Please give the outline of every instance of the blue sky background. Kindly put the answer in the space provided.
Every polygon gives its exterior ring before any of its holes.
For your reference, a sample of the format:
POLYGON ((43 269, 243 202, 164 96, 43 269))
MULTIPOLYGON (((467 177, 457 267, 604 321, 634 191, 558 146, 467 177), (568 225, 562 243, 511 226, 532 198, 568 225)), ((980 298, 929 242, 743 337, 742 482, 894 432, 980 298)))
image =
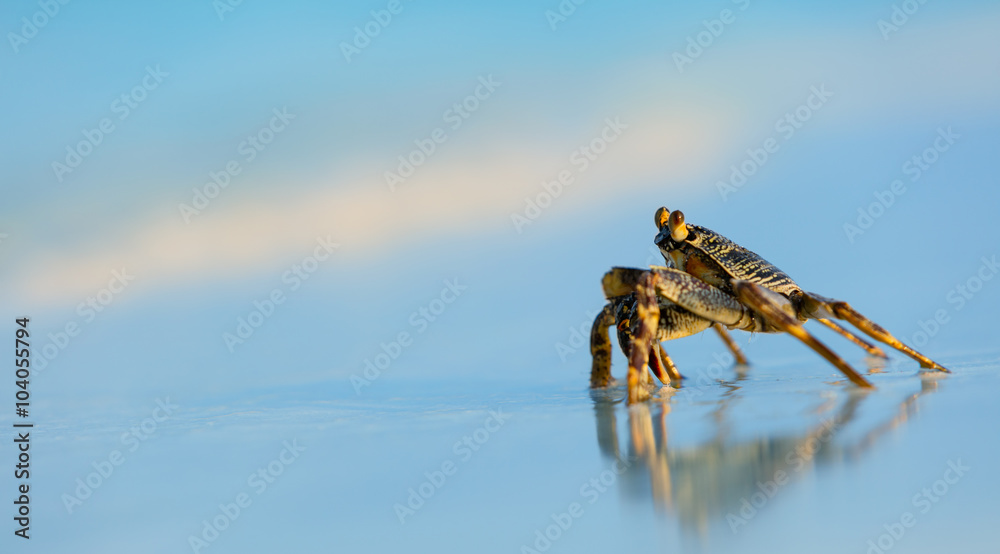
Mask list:
MULTIPOLYGON (((760 252, 813 290, 850 299, 864 309, 868 299, 883 299, 890 308, 872 315, 903 334, 917 331, 916 320, 946 306, 945 293, 975 272, 997 236, 989 221, 997 196, 992 169, 1000 78, 992 11, 973 4, 925 5, 885 41, 876 23, 891 16, 891 6, 810 6, 721 4, 697 7, 583 4, 553 31, 542 7, 513 3, 447 9, 434 3, 409 3, 350 64, 339 50, 380 4, 333 8, 301 2, 280 7, 243 4, 219 18, 209 2, 159 8, 103 3, 83 9, 71 3, 7 60, 11 131, 5 134, 8 200, 2 208, 5 294, 15 313, 38 314, 40 329, 56 329, 76 317, 75 306, 104 287, 114 269, 124 267, 138 277, 77 343, 105 348, 94 334, 134 333, 115 347, 120 356, 148 354, 149 343, 165 349, 164 367, 199 358, 219 367, 275 355, 287 343, 304 363, 279 381, 342 379, 407 324, 408 314, 437 295, 440 281, 459 276, 473 291, 454 308, 465 312, 431 330, 442 334, 440 345, 418 344, 429 356, 395 376, 465 375, 455 341, 507 355, 546 355, 601 300, 596 278, 609 266, 649 264, 650 213, 663 204, 760 252), (331 236, 342 248, 234 357, 220 337, 280 282, 280 275, 308 255, 317 236, 331 236), (562 169, 574 170, 569 153, 598 136, 606 118, 618 117, 630 127, 538 220, 518 233, 510 219, 562 169), (903 163, 932 144, 939 128, 950 128, 962 138, 864 234, 849 242, 843 228, 902 172, 903 163), (715 185, 769 136, 782 146, 741 190, 723 201, 715 185), (186 224, 177 208, 235 158, 244 169, 204 212, 186 224), (450 138, 392 194, 382 176, 440 126, 450 138), (670 58, 724 9, 733 9, 736 18, 693 63, 679 70, 670 58), (59 183, 51 166, 106 116, 117 128, 59 183), (806 102, 812 86, 825 86, 834 96, 786 142, 773 123, 806 102), (296 117, 251 163, 236 153, 241 141, 267 124, 275 107, 296 117), (455 131, 442 120, 447 109, 474 92, 480 76, 491 76, 502 85, 455 131), (141 81, 149 65, 170 74, 122 121, 109 106, 141 81)), ((985 331, 959 323, 941 331, 950 339, 983 342, 985 331)), ((226 389, 231 379, 184 366, 226 389)), ((561 373, 529 371, 534 378, 565 380, 561 373)), ((269 371, 243 368, 270 385, 269 371)))
MULTIPOLYGON (((996 156, 1000 142, 1000 10, 991 2, 926 2, 886 40, 877 23, 893 16, 892 2, 711 2, 707 3, 585 2, 553 28, 545 16, 558 2, 452 3, 412 0, 349 62, 341 51, 387 2, 244 2, 221 16, 209 1, 169 3, 70 2, 22 45, 9 38, 42 8, 28 1, 3 9, 0 92, 5 104, 0 218, 0 304, 5 318, 30 315, 36 356, 70 322, 82 330, 35 374, 32 385, 44 436, 65 455, 49 485, 52 529, 67 525, 58 495, 106 444, 73 447, 65 428, 84 435, 120 422, 146 417, 153 399, 166 397, 198 411, 247 402, 266 413, 302 397, 375 414, 397 405, 409 415, 435 411, 435 390, 454 392, 458 406, 481 405, 463 394, 499 399, 585 393, 590 360, 585 347, 562 357, 557 348, 603 304, 598 279, 610 266, 660 263, 651 251, 655 208, 683 209, 689 222, 716 230, 776 263, 807 289, 846 300, 907 341, 942 309, 948 319, 920 350, 941 361, 995 356, 993 320, 1000 287, 990 280, 961 309, 947 296, 998 253, 996 156), (715 185, 770 136, 781 146, 742 188, 723 199, 715 185), (358 396, 349 380, 402 331, 414 340, 371 387, 358 396), (201 214, 186 222, 177 209, 232 159, 243 169, 201 214), (521 233, 510 220, 562 170, 575 172, 575 181, 521 233), (393 192, 383 176, 440 126, 449 138, 393 192), (245 342, 229 350, 223 337, 276 288, 288 297, 245 342), (107 116, 116 128, 61 182, 51 167, 107 116), (843 229, 897 178, 908 188, 863 234, 850 240, 843 229), (608 117, 629 126, 583 174, 570 161, 573 151, 599 137, 608 117), (321 236, 341 245, 298 290, 291 291, 281 276, 312 253, 321 236), (91 323, 77 309, 123 267, 136 277, 91 323), (672 58, 727 8, 736 16, 693 62, 680 70, 672 58), (238 145, 269 123, 276 108, 295 117, 252 162, 243 161, 238 145), (776 121, 805 104, 815 86, 834 93, 787 141, 774 129, 776 121), (469 288, 421 333, 410 315, 437 299, 447 279, 469 288), (111 110, 114 100, 141 83, 149 66, 168 74, 125 119, 111 110), (903 164, 932 145, 941 128, 960 136, 916 182, 903 164), (500 84, 456 130, 443 116, 490 76, 500 84)), ((785 375, 836 376, 791 337, 764 337, 745 346, 752 361, 805 365, 785 375)), ((719 344, 707 334, 665 345, 682 369, 692 373, 711 364, 719 344)), ((854 365, 863 366, 862 354, 834 336, 815 330, 854 365)))

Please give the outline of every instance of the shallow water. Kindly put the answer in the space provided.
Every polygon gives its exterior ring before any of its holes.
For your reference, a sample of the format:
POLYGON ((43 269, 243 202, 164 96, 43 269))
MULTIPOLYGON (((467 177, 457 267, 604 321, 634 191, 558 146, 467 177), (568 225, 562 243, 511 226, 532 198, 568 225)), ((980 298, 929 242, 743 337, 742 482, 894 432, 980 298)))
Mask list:
POLYGON ((953 375, 918 374, 910 362, 891 363, 870 376, 877 390, 858 392, 815 360, 756 366, 740 375, 727 368, 717 382, 692 376, 681 390, 661 389, 657 400, 629 407, 622 402, 622 387, 592 393, 585 388, 511 384, 472 388, 463 383, 385 384, 356 397, 314 386, 285 388, 257 398, 177 407, 132 451, 120 435, 129 428, 114 411, 55 416, 35 436, 38 484, 33 543, 44 551, 180 552, 189 550, 192 535, 206 541, 200 551, 371 551, 592 552, 623 548, 636 551, 867 552, 869 540, 909 552, 936 552, 959 545, 968 552, 993 552, 997 543, 992 528, 1000 479, 991 468, 998 455, 997 356, 947 360, 953 375), (125 459, 107 478, 91 477, 92 493, 68 511, 63 494, 83 496, 76 488, 117 448, 125 459), (222 532, 205 531, 206 522, 213 522, 222 532), (245 506, 235 511, 242 492, 245 506))

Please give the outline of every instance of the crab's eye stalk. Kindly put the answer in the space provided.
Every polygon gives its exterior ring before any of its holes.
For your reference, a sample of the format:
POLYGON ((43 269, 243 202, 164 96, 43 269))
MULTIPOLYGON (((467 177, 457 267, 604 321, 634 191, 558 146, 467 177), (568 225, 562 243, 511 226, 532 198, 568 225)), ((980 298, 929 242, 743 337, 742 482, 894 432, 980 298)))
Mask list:
POLYGON ((667 223, 670 213, 670 211, 665 207, 660 207, 656 212, 654 216, 654 222, 658 230, 663 228, 667 223))
POLYGON ((675 241, 679 242, 683 241, 687 238, 689 233, 684 221, 684 216, 682 212, 678 210, 670 214, 668 222, 671 238, 675 241))

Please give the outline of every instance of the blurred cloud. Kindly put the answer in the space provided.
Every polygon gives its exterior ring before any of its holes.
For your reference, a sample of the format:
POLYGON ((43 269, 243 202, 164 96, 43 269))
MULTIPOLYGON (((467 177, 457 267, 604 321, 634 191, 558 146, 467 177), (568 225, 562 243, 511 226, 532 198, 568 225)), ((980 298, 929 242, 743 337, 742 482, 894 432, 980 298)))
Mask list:
POLYGON ((9 289, 35 304, 80 299, 103 286, 111 269, 126 267, 149 287, 175 285, 194 281, 231 279, 257 271, 278 270, 286 258, 308 254, 316 238, 329 236, 343 246, 338 255, 357 260, 371 251, 388 249, 435 234, 450 232, 474 233, 507 229, 515 232, 509 216, 524 209, 524 198, 540 193, 543 180, 554 180, 559 171, 571 170, 579 179, 564 191, 565 197, 577 196, 592 204, 631 185, 664 179, 678 183, 704 169, 725 133, 722 121, 693 107, 679 111, 629 112, 619 118, 627 128, 583 173, 569 161, 572 150, 600 136, 602 121, 597 121, 592 135, 542 148, 509 143, 481 145, 446 163, 426 163, 392 193, 382 179, 332 176, 328 186, 293 187, 278 197, 254 196, 222 208, 211 204, 186 224, 178 212, 144 220, 127 237, 117 232, 95 238, 98 245, 78 254, 65 251, 41 254, 26 264, 9 289))

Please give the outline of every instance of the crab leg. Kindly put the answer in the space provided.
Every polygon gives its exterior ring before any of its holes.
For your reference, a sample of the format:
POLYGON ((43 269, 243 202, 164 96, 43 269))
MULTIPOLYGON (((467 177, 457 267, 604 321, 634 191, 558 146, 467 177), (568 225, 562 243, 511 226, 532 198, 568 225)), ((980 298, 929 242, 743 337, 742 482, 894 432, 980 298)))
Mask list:
MULTIPOLYGON (((656 353, 659 361, 663 366, 667 375, 671 381, 679 381, 683 379, 683 377, 672 360, 663 348, 664 347, 657 341, 656 348, 656 353)), ((666 385, 668 383, 661 378, 659 379, 666 385)))
POLYGON ((733 355, 738 365, 749 365, 749 362, 739 347, 724 327, 720 324, 717 323, 713 325, 714 328, 733 355))
POLYGON ((648 359, 648 365, 650 374, 660 381, 661 383, 668 384, 671 382, 671 378, 666 374, 665 362, 655 344, 650 347, 648 359))
POLYGON ((649 398, 648 390, 641 386, 649 376, 644 372, 648 362, 650 349, 656 336, 660 315, 655 286, 656 279, 654 273, 642 273, 635 289, 636 297, 636 316, 638 321, 628 357, 629 365, 627 381, 628 391, 628 403, 632 403, 649 398))
MULTIPOLYGON (((630 356, 632 346, 635 342, 632 333, 633 322, 638 322, 638 304, 634 293, 623 297, 616 302, 615 311, 618 341, 622 351, 626 357, 630 356)), ((665 373, 664 363, 651 343, 648 358, 648 365, 650 374, 665 383, 669 383, 669 378, 665 373)), ((652 384, 652 378, 643 371, 640 377, 641 384, 652 384)))
POLYGON ((615 324, 614 304, 609 302, 596 317, 592 327, 590 343, 592 357, 591 388, 602 388, 608 386, 611 380, 611 345, 608 328, 615 324))
POLYGON ((809 316, 818 318, 828 315, 847 321, 871 337, 892 347, 904 353, 920 363, 921 367, 951 373, 947 369, 904 344, 879 325, 864 316, 852 308, 847 302, 831 299, 812 293, 806 292, 804 298, 804 308, 809 316))
MULTIPOLYGON (((696 317, 674 304, 659 300, 659 317, 657 333, 650 348, 649 359, 649 370, 663 384, 670 384, 683 378, 672 360, 659 342, 668 338, 677 338, 672 336, 679 330, 686 336, 702 329, 692 330, 688 333, 684 331, 687 327, 682 324, 678 324, 678 315, 684 314, 691 318, 696 317)), ((637 304, 633 303, 631 307, 622 314, 618 316, 619 342, 623 352, 628 356, 634 340, 629 329, 631 320, 636 317, 637 304)))
POLYGON ((883 358, 889 358, 881 349, 876 346, 871 344, 852 333, 832 320, 824 318, 820 318, 816 320, 865 350, 872 356, 883 358))
POLYGON ((739 300, 763 316, 768 323, 781 330, 787 332, 800 340, 826 359, 843 373, 847 378, 860 387, 869 388, 873 386, 863 377, 847 364, 844 360, 805 330, 801 322, 785 311, 785 307, 791 309, 790 302, 784 297, 764 287, 748 281, 733 280, 733 288, 739 300))

